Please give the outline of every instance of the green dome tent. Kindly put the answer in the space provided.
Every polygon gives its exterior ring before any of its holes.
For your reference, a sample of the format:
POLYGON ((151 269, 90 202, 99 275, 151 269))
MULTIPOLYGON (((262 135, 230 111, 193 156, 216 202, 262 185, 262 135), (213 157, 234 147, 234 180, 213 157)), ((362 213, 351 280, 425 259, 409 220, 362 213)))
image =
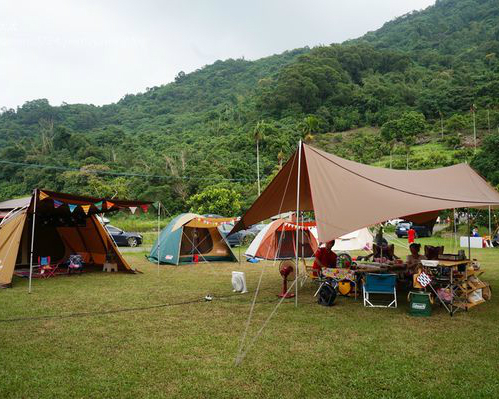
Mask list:
POLYGON ((160 262, 162 264, 169 264, 178 265, 184 263, 193 263, 197 257, 199 262, 212 261, 217 261, 238 262, 230 247, 220 233, 218 229, 218 225, 234 219, 214 218, 207 218, 196 214, 186 213, 178 216, 171 221, 166 228, 161 231, 159 238, 159 246, 157 239, 154 244, 148 257, 148 260, 154 263, 160 262))

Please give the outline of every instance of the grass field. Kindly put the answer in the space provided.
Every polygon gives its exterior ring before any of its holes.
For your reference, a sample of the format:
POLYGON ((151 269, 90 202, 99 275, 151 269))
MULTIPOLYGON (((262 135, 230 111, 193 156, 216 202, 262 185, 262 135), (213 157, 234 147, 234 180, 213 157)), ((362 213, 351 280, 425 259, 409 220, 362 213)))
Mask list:
MULTIPOLYGON (((451 317, 436 306, 431 318, 412 318, 407 313, 408 307, 404 293, 399 296, 400 304, 398 309, 366 309, 361 301, 342 297, 330 308, 318 306, 313 299, 314 285, 309 282, 301 288, 298 308, 291 302, 284 302, 239 366, 234 363, 249 310, 250 302, 262 267, 264 271, 262 286, 248 334, 249 342, 278 302, 275 295, 280 290, 280 276, 270 262, 255 264, 202 264, 178 267, 164 266, 159 269, 145 260, 143 253, 126 254, 127 259, 144 273, 135 275, 94 273, 34 281, 34 293, 27 295, 27 280, 15 279, 14 288, 0 291, 0 398, 136 398, 149 397, 226 398, 257 397, 261 398, 314 397, 342 398, 347 397, 499 397, 499 311, 497 294, 488 303, 451 317), (250 294, 232 294, 230 276, 232 270, 246 271, 250 294), (210 292, 214 297, 213 302, 204 302, 203 297, 210 292)), ((484 277, 494 287, 499 286, 499 249, 485 249, 472 252, 486 270, 484 277)), ((443 243, 443 238, 420 239, 424 243, 443 243)), ((448 251, 453 246, 447 241, 448 251)))

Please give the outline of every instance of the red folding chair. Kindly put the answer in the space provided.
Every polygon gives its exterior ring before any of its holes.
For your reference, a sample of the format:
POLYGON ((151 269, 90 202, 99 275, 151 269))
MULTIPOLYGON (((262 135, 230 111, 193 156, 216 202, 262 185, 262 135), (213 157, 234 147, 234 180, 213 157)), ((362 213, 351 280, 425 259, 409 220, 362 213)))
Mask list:
POLYGON ((54 276, 57 269, 58 269, 59 265, 60 264, 51 264, 51 259, 50 255, 45 257, 38 257, 38 265, 39 273, 41 278, 48 278, 54 276))

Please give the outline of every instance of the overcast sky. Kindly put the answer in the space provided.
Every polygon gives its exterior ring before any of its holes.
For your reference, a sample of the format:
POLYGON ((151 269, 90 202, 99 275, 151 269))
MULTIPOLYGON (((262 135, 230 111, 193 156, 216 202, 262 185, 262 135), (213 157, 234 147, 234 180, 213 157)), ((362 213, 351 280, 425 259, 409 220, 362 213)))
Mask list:
POLYGON ((0 0, 0 106, 15 107, 31 99, 46 98, 55 106, 62 102, 103 104, 118 101, 124 94, 144 91, 146 87, 156 86, 170 82, 179 71, 189 72, 220 59, 237 58, 255 59, 299 47, 335 43, 360 36, 368 31, 377 29, 385 22, 415 9, 419 10, 433 4, 433 0, 163 0, 0 0))

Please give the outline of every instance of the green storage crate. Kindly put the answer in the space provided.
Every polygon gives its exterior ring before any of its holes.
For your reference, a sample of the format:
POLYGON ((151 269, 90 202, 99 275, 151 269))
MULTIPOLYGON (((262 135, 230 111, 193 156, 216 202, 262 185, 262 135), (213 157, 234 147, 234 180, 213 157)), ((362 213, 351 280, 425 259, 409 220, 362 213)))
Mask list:
POLYGON ((426 317, 431 316, 431 305, 430 294, 425 292, 415 292, 411 291, 409 294, 410 302, 410 307, 409 314, 413 316, 417 316, 426 317))

